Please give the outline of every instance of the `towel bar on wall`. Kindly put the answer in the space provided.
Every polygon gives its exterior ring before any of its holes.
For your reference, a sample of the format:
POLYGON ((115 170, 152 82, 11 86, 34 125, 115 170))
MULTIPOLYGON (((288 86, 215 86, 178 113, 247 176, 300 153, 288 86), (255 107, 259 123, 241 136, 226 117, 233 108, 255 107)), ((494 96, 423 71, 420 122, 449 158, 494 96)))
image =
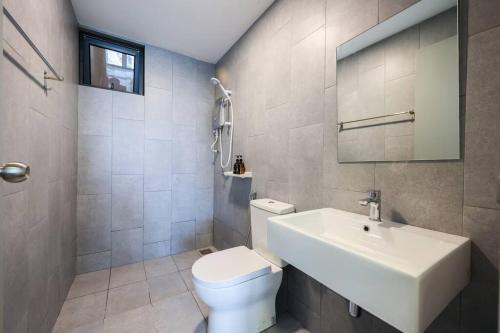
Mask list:
POLYGON ((407 114, 411 116, 411 118, 406 120, 407 121, 414 121, 415 119, 415 112, 414 110, 410 110, 408 111, 398 112, 396 113, 385 115, 370 117, 354 120, 346 121, 342 121, 337 123, 337 126, 339 126, 339 132, 344 130, 344 125, 346 124, 365 121, 383 118, 397 116, 407 114))
POLYGON ((47 72, 48 71, 44 71, 44 80, 43 84, 37 80, 35 75, 31 74, 29 70, 13 57, 10 53, 5 50, 3 52, 6 57, 18 67, 26 74, 46 91, 49 90, 46 83, 46 80, 50 80, 63 81, 64 77, 58 74, 57 72, 47 59, 34 43, 7 9, 3 6, 3 13, 21 35, 40 58, 51 72, 55 76, 49 76, 47 72))

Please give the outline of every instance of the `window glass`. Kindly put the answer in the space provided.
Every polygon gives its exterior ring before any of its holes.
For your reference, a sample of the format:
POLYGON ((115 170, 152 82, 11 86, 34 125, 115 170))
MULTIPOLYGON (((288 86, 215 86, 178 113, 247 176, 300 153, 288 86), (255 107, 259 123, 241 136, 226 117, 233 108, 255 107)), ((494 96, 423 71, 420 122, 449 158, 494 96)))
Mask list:
POLYGON ((144 46, 134 43, 82 29, 80 32, 80 84, 138 94, 144 94, 144 46))
POLYGON ((90 77, 92 86, 97 86, 127 92, 134 92, 134 56, 111 50, 92 45, 90 45, 90 59, 91 73, 90 77))

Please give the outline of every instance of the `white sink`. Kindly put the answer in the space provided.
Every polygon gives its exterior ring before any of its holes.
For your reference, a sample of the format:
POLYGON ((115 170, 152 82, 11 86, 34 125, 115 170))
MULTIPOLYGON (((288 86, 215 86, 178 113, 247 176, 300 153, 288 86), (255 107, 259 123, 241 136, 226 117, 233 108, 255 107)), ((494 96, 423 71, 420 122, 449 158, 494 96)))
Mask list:
POLYGON ((410 333, 422 333, 447 305, 469 283, 470 269, 470 242, 468 238, 387 221, 379 222, 371 221, 365 216, 334 209, 327 208, 269 218, 268 233, 268 243, 272 252, 349 300, 402 331, 410 333))

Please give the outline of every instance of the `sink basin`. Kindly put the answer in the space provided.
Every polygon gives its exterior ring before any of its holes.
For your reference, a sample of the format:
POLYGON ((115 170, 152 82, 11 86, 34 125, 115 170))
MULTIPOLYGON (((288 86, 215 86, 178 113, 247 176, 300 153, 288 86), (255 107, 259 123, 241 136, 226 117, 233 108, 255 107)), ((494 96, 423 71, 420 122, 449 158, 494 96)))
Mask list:
POLYGON ((268 245, 272 252, 339 294, 403 332, 414 333, 423 332, 429 325, 462 289, 468 284, 470 276, 470 239, 463 237, 387 221, 378 222, 370 221, 367 216, 327 208, 268 218, 268 245))

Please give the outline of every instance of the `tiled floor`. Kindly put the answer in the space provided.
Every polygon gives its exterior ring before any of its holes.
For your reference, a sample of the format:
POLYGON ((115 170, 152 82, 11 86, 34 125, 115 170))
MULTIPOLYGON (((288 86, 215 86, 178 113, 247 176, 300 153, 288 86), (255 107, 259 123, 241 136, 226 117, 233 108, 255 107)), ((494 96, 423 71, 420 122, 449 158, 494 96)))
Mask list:
MULTIPOLYGON (((206 319, 208 315, 208 308, 197 296, 192 283, 191 266, 201 256, 196 250, 175 255, 76 276, 52 333, 160 333, 164 332, 191 333, 206 332, 206 319)), ((278 325, 265 332, 273 333, 305 332, 295 320, 288 316, 282 316, 278 325)))

